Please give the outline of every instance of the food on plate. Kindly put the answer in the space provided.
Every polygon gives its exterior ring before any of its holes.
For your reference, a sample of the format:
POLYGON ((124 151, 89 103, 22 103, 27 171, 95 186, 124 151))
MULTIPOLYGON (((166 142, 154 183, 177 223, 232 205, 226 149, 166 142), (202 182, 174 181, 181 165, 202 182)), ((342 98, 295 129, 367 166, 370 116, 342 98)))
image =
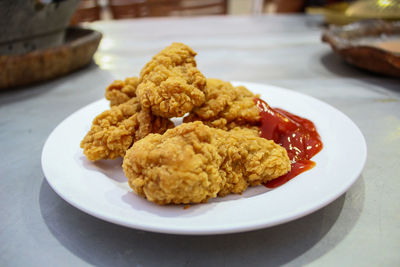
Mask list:
POLYGON ((205 99, 204 92, 206 79, 197 68, 194 57, 196 53, 189 47, 180 43, 174 43, 157 54, 142 70, 140 77, 131 77, 124 80, 117 80, 107 87, 105 96, 110 102, 111 109, 103 112, 94 119, 91 129, 80 143, 87 158, 92 161, 103 159, 113 159, 124 156, 127 149, 136 141, 151 133, 162 133, 169 128, 173 127, 173 123, 168 118, 183 115, 194 107, 202 104, 205 99))
POLYGON ((193 109, 191 113, 186 117, 184 118, 184 122, 200 121, 209 126, 219 128, 226 130, 232 129, 239 126, 242 127, 249 127, 258 128, 260 117, 260 112, 254 101, 255 95, 243 86, 234 87, 231 83, 216 79, 208 78, 205 92, 206 98, 204 104, 199 107, 193 109))
POLYGON ((86 157, 92 161, 103 159, 113 159, 124 156, 127 149, 131 146, 133 142, 138 140, 144 137, 150 133, 163 133, 168 129, 173 127, 173 123, 168 119, 152 115, 150 111, 141 108, 138 98, 135 97, 124 103, 116 106, 114 106, 103 112, 94 119, 90 130, 83 139, 80 145, 86 157))
POLYGON ((208 127, 199 121, 191 123, 185 123, 167 131, 163 134, 151 134, 135 143, 127 152, 123 161, 123 169, 129 180, 130 185, 136 193, 158 204, 181 204, 206 202, 208 199, 233 193, 241 193, 249 186, 259 185, 287 173, 290 169, 290 162, 285 149, 274 142, 260 137, 251 130, 238 128, 229 131, 208 127))
POLYGON ((273 109, 256 95, 243 86, 234 86, 228 82, 211 78, 206 79, 198 69, 194 58, 196 54, 190 47, 181 43, 173 43, 152 58, 142 70, 139 77, 131 77, 111 83, 106 89, 105 97, 110 101, 111 108, 103 112, 94 119, 90 130, 80 143, 84 154, 91 161, 124 157, 122 167, 132 189, 138 194, 157 204, 185 204, 206 202, 208 199, 233 193, 242 193, 247 187, 263 184, 269 187, 277 187, 315 165, 310 159, 322 149, 322 143, 316 128, 312 122, 281 109, 273 109), (170 118, 187 115, 182 119, 183 123, 176 127, 170 118))
POLYGON ((202 73, 197 69, 195 58, 196 53, 187 45, 180 43, 173 43, 154 56, 151 61, 147 63, 140 73, 140 80, 136 90, 136 93, 140 100, 141 104, 144 108, 150 108, 153 114, 167 118, 180 117, 194 108, 203 104, 205 100, 204 89, 205 91, 206 80, 202 73))
POLYGON ((137 77, 129 77, 124 80, 125 81, 120 80, 116 80, 109 85, 106 89, 105 98, 110 101, 110 106, 113 106, 121 104, 126 102, 131 99, 131 98, 136 97, 136 89, 139 82, 139 78, 137 77))

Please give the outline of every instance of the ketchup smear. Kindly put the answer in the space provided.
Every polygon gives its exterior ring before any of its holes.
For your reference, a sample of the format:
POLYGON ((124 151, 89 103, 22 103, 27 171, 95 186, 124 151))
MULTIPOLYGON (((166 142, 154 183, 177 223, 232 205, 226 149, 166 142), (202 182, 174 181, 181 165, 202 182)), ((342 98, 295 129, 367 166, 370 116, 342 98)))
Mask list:
POLYGON ((273 188, 277 187, 285 183, 299 174, 314 167, 316 162, 309 160, 322 149, 323 145, 314 124, 309 120, 290 113, 282 109, 276 108, 272 108, 265 102, 258 98, 254 100, 260 111, 261 133, 261 137, 272 140, 286 149, 291 163, 291 171, 284 175, 270 181, 265 184, 266 187, 273 188))

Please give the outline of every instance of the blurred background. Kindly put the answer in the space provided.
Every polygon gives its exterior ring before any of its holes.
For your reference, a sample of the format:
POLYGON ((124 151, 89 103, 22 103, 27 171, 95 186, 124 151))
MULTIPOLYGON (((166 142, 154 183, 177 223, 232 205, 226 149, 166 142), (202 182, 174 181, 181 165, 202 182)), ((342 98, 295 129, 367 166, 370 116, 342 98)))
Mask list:
POLYGON ((369 62, 372 57, 370 52, 360 55, 358 51, 351 55, 347 54, 348 50, 343 50, 346 61, 362 68, 366 66, 368 70, 400 76, 400 64, 392 62, 399 62, 400 40, 400 25, 392 22, 400 19, 400 0, 239 0, 0 0, 0 56, 0 89, 29 84, 61 76, 89 64, 92 56, 96 51, 102 37, 101 32, 96 32, 91 25, 83 27, 69 27, 97 21, 111 22, 123 19, 136 20, 142 18, 214 16, 246 16, 251 17, 272 14, 302 14, 305 19, 312 20, 316 18, 315 23, 321 30, 329 24, 344 25, 358 21, 375 19, 374 23, 359 24, 357 30, 350 32, 346 29, 332 29, 331 33, 323 35, 322 39, 333 47, 334 52, 345 48, 344 44, 354 43, 350 47, 367 43, 374 48, 378 58, 385 58, 382 66, 374 62, 369 62), (379 56, 383 51, 376 51, 377 48, 389 51, 389 56, 379 56), (389 71, 385 67, 388 63, 395 70, 389 71))
MULTIPOLYGON (((133 18, 167 16, 190 16, 213 15, 245 15, 269 13, 286 13, 305 12, 307 7, 341 6, 344 7, 351 1, 319 0, 205 0, 201 1, 195 0, 82 0, 79 5, 71 21, 71 24, 77 24, 83 22, 90 22, 98 20, 103 20, 133 18)), ((316 11, 321 12, 321 10, 316 11)))

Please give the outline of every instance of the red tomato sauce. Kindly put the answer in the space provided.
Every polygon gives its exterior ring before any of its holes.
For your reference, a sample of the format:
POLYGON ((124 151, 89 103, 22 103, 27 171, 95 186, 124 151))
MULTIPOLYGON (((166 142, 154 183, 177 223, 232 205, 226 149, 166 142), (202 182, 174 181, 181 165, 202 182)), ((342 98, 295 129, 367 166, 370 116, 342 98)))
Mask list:
POLYGON ((264 184, 269 188, 275 188, 285 183, 301 173, 315 167, 315 162, 309 160, 322 149, 323 145, 320 137, 313 122, 307 119, 301 117, 279 108, 272 108, 264 101, 258 98, 255 98, 255 102, 260 111, 260 123, 261 137, 272 140, 286 149, 291 163, 291 171, 285 175, 272 180, 264 184))

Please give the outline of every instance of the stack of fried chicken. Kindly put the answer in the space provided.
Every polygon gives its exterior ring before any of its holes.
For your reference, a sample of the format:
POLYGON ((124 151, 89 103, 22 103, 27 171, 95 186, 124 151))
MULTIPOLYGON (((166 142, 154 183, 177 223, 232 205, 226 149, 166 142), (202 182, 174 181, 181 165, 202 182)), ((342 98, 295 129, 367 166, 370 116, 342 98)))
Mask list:
POLYGON ((158 204, 185 204, 205 202, 209 199, 233 193, 241 193, 249 186, 259 185, 287 173, 290 169, 290 163, 286 150, 272 141, 259 137, 259 111, 254 101, 255 95, 243 86, 234 87, 230 83, 215 79, 207 79, 197 68, 194 51, 183 43, 173 43, 152 58, 142 70, 139 77, 128 78, 123 81, 117 80, 107 87, 105 95, 110 102, 111 108, 103 112, 94 119, 90 130, 81 142, 84 153, 89 160, 112 159, 123 157, 123 169, 133 190, 138 194, 158 204), (181 125, 175 127, 170 118, 185 116, 181 125))

